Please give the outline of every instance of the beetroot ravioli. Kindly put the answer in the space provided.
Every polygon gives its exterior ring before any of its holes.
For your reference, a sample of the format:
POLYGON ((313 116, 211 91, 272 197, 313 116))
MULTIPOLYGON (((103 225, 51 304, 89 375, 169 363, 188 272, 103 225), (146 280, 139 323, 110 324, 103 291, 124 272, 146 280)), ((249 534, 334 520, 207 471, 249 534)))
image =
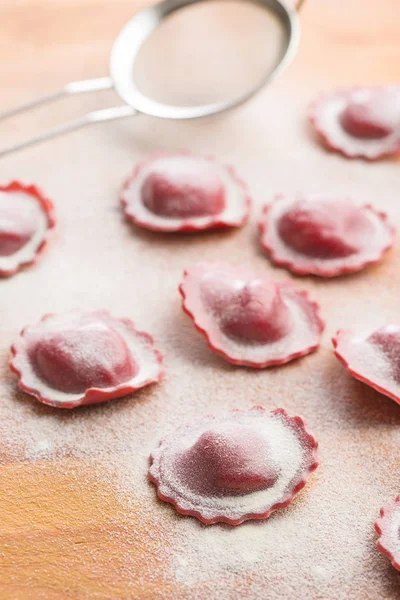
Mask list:
POLYGON ((55 224, 54 208, 51 201, 34 185, 25 185, 15 180, 6 185, 0 185, 0 276, 11 276, 24 266, 34 263, 39 253, 46 243, 49 231, 55 224))
POLYGON ((250 519, 266 519, 274 510, 287 506, 298 491, 304 487, 307 477, 318 465, 316 456, 317 440, 308 432, 302 417, 291 417, 281 408, 268 413, 261 405, 246 411, 233 411, 221 418, 209 416, 181 428, 161 441, 159 448, 152 453, 149 477, 156 484, 159 497, 163 500, 172 503, 180 514, 191 515, 208 524, 220 522, 236 525, 250 519))
POLYGON ((227 360, 235 364, 261 368, 273 365, 279 365, 314 351, 318 346, 324 324, 319 315, 318 305, 310 300, 306 291, 296 289, 291 283, 285 282, 276 283, 267 276, 254 272, 245 266, 236 267, 220 262, 214 263, 199 263, 185 271, 183 281, 179 288, 183 298, 183 308, 193 320, 196 328, 206 336, 209 346, 227 360))
POLYGON ((370 87, 345 89, 321 96, 313 103, 310 115, 311 122, 327 147, 340 152, 348 158, 363 158, 371 160, 377 159, 383 156, 400 152, 400 85, 370 87))
POLYGON ((26 327, 11 348, 13 356, 10 367, 19 377, 18 385, 22 390, 34 396, 43 403, 58 407, 69 408, 85 404, 91 404, 121 397, 160 379, 163 374, 160 352, 153 347, 153 340, 149 334, 137 331, 130 319, 116 319, 106 311, 100 310, 86 313, 77 311, 56 315, 45 315, 38 325, 26 327))
POLYGON ((299 275, 311 274, 326 277, 330 277, 361 270, 366 266, 379 261, 385 252, 393 245, 394 229, 389 223, 385 214, 377 211, 370 205, 361 206, 348 199, 331 197, 318 194, 303 195, 294 197, 277 196, 274 201, 265 206, 260 225, 261 243, 270 255, 273 262, 299 275))
POLYGON ((344 364, 346 368, 354 377, 400 404, 400 327, 396 325, 388 325, 366 335, 358 335, 348 331, 340 330, 332 340, 337 358, 344 364))
POLYGON ((394 501, 381 508, 380 512, 380 516, 375 523, 375 528, 379 536, 377 543, 378 548, 385 554, 386 554, 396 569, 400 570, 400 496, 397 496, 394 501))
POLYGON ((219 164, 212 159, 183 152, 171 154, 159 153, 136 165, 131 176, 127 180, 122 191, 121 200, 126 214, 135 224, 152 230, 169 232, 180 231, 195 231, 221 227, 235 227, 243 225, 248 217, 251 203, 246 186, 236 175, 233 169, 219 164))

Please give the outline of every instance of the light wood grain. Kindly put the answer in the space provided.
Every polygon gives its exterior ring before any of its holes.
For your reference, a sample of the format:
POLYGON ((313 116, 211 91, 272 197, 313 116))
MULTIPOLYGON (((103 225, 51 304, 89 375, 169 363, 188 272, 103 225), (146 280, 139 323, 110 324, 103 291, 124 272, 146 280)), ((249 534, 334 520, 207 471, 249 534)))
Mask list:
MULTIPOLYGON (((291 558, 273 557, 237 573, 226 565, 206 580, 195 577, 191 585, 174 576, 173 551, 184 535, 192 544, 199 543, 204 529, 156 500, 153 487, 145 481, 148 453, 166 430, 202 414, 260 403, 272 408, 283 404, 291 414, 304 414, 321 442, 321 467, 310 486, 285 518, 292 519, 297 534, 292 553, 301 561, 302 543, 324 519, 310 522, 313 502, 339 492, 343 495, 343 526, 332 520, 330 551, 338 565, 340 548, 335 541, 347 527, 350 542, 342 561, 358 564, 356 572, 333 574, 328 599, 374 600, 400 598, 399 577, 375 548, 372 523, 381 505, 398 492, 400 407, 349 379, 331 354, 330 336, 340 327, 368 325, 398 318, 400 279, 399 247, 390 253, 383 264, 357 276, 327 283, 308 279, 300 280, 321 303, 328 325, 320 352, 286 368, 259 373, 229 367, 212 355, 180 311, 176 288, 184 267, 200 258, 250 262, 282 279, 288 274, 272 268, 257 246, 255 225, 260 205, 277 192, 319 188, 352 194, 390 212, 392 220, 400 226, 399 163, 393 160, 369 165, 327 153, 317 145, 305 126, 305 107, 317 91, 344 84, 395 81, 400 72, 400 25, 398 0, 332 2, 308 0, 302 13, 303 35, 299 56, 283 77, 242 109, 216 120, 179 123, 144 118, 104 125, 68 136, 0 161, 0 178, 6 181, 13 178, 39 183, 55 202, 60 225, 37 266, 0 283, 0 597, 5 600, 43 599, 262 598, 326 599, 310 574, 293 569, 291 558), (66 310, 76 306, 87 308, 107 307, 117 315, 132 316, 142 328, 150 330, 165 353, 168 378, 163 383, 124 400, 67 414, 41 406, 18 391, 7 366, 9 346, 23 325, 36 322, 43 313, 66 310), (249 184, 256 206, 251 223, 243 231, 181 238, 155 235, 132 228, 121 217, 117 200, 119 185, 134 161, 160 148, 173 149, 182 147, 214 155, 235 166, 249 184), (57 451, 33 455, 38 442, 57 437, 57 451), (351 535, 364 539, 363 555, 357 559, 352 553, 351 535)), ((104 76, 113 36, 140 5, 132 0, 3 0, 0 6, 1 104, 2 109, 75 79, 104 76)), ((95 107, 110 106, 118 100, 112 92, 60 103, 1 125, 1 145, 95 107)), ((317 564, 327 547, 320 532, 314 541, 317 564)))

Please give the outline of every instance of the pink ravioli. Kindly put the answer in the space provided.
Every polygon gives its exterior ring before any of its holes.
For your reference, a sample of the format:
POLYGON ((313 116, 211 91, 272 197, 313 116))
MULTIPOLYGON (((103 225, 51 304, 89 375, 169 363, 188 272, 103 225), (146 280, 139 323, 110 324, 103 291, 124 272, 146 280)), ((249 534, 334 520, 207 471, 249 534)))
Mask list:
POLYGON ((183 298, 183 309, 192 319, 197 329, 206 336, 210 348, 234 364, 262 368, 274 365, 280 365, 309 353, 317 349, 324 324, 319 315, 319 306, 310 300, 306 291, 297 289, 289 282, 274 282, 265 274, 260 274, 245 266, 236 267, 220 262, 215 263, 199 263, 186 270, 179 289, 183 298))
POLYGON ((176 153, 158 153, 136 165, 131 176, 127 180, 123 188, 121 199, 127 217, 138 225, 152 230, 169 232, 180 231, 194 231, 222 227, 235 227, 243 225, 249 216, 250 200, 246 186, 237 176, 232 168, 221 165, 212 159, 185 152, 176 153))
POLYGON ((400 496, 397 496, 394 501, 386 505, 380 509, 380 516, 375 523, 375 529, 379 536, 377 543, 377 547, 389 558, 392 564, 396 569, 400 570, 400 496))
POLYGON ((311 274, 326 277, 330 277, 361 270, 368 265, 378 262, 386 251, 392 246, 394 239, 394 229, 388 222, 386 214, 376 210, 370 205, 359 205, 350 199, 327 196, 319 194, 303 194, 296 197, 277 196, 270 204, 265 206, 260 222, 261 244, 277 265, 282 266, 299 275, 311 274))
POLYGON ((340 330, 332 340, 335 348, 335 354, 353 376, 400 404, 400 326, 394 325, 388 325, 366 335, 356 334, 349 331, 340 330))
POLYGON ((23 267, 34 263, 38 255, 45 245, 49 232, 55 226, 55 220, 53 204, 36 186, 23 184, 17 181, 13 181, 6 185, 0 185, 0 276, 11 276, 23 267))
POLYGON ((58 315, 45 315, 38 325, 26 327, 11 348, 13 357, 10 366, 19 378, 18 384, 22 390, 34 396, 43 403, 62 408, 72 408, 80 405, 97 403, 123 396, 160 379, 163 374, 161 353, 154 348, 152 337, 148 334, 137 330, 129 319, 116 319, 106 311, 100 310, 92 312, 75 311, 58 315))
POLYGON ((307 429, 302 417, 291 417, 281 408, 268 413, 261 405, 245 411, 233 411, 220 418, 209 416, 179 429, 172 435, 165 437, 151 456, 150 479, 156 484, 159 497, 163 500, 172 503, 181 514, 194 516, 206 524, 221 522, 236 525, 250 519, 266 519, 274 510, 287 506, 298 491, 304 487, 308 476, 318 465, 316 454, 317 441, 307 429))
POLYGON ((388 85, 378 87, 348 88, 320 96, 312 105, 310 119, 316 130, 327 147, 337 151, 349 158, 363 158, 371 160, 400 152, 400 85, 388 85))

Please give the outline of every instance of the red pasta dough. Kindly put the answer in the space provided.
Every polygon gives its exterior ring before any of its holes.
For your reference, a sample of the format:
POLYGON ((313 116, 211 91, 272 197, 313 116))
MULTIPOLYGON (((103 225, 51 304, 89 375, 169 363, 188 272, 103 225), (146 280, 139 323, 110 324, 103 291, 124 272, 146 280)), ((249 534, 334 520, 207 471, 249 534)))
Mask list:
POLYGON ((161 441, 159 448, 152 453, 149 477, 156 485, 158 494, 162 500, 172 503, 181 514, 194 516, 206 524, 221 522, 236 525, 250 519, 265 519, 275 510, 288 505, 298 491, 304 487, 307 477, 318 465, 316 454, 317 441, 307 429, 302 417, 291 417, 281 408, 268 413, 261 405, 246 411, 233 411, 221 418, 209 416, 183 427, 161 441))
POLYGON ((348 88, 321 96, 313 103, 310 114, 310 119, 316 130, 327 147, 337 151, 349 158, 355 158, 359 157, 371 160, 377 159, 383 156, 400 152, 400 85, 389 85, 380 87, 348 88))
POLYGON ((38 325, 25 328, 11 348, 13 356, 10 367, 19 377, 18 384, 22 390, 34 396, 43 403, 58 407, 70 408, 84 404, 96 403, 123 396, 160 379, 163 374, 161 353, 153 347, 153 340, 149 334, 137 331, 130 319, 115 319, 107 311, 101 310, 88 313, 76 311, 58 315, 45 315, 38 325))
POLYGON ((270 255, 273 262, 299 275, 311 274, 326 277, 330 277, 361 270, 368 265, 378 262, 394 242, 394 228, 389 224, 386 214, 375 210, 371 205, 359 205, 349 199, 326 196, 318 194, 303 194, 293 198, 281 195, 265 207, 260 221, 261 243, 270 255))
POLYGON ((197 329, 204 334, 210 347, 230 362, 235 364, 261 368, 273 365, 279 365, 314 351, 318 347, 320 338, 324 325, 319 315, 318 305, 309 299, 307 292, 297 289, 288 282, 276 283, 267 276, 255 272, 245 266, 236 267, 220 262, 214 263, 199 263, 186 270, 179 289, 183 298, 183 308, 192 319, 197 329))
POLYGON ((394 501, 386 505, 380 509, 380 516, 375 523, 375 529, 379 536, 377 543, 377 547, 389 558, 393 566, 398 570, 400 570, 400 496, 397 496, 394 501))
POLYGON ((358 335, 348 331, 339 330, 332 341, 335 348, 335 354, 354 377, 400 404, 400 327, 396 325, 388 325, 367 335, 358 335))
POLYGON ((139 226, 158 231, 196 231, 219 227, 231 227, 243 225, 248 217, 251 203, 246 186, 237 176, 232 168, 221 165, 212 159, 185 152, 173 153, 175 154, 159 153, 136 165, 131 176, 127 180, 123 188, 121 200, 126 216, 139 226))
POLYGON ((13 181, 6 185, 0 185, 0 276, 11 276, 23 267, 34 263, 47 240, 49 232, 55 225, 54 207, 51 201, 34 185, 26 185, 17 181, 13 181))

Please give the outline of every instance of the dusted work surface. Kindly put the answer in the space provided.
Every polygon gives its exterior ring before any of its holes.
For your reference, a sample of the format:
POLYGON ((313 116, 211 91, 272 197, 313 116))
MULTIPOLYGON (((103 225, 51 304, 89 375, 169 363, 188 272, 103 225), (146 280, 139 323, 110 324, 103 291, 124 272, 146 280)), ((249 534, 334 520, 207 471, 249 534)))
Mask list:
MULTIPOLYGON (((226 259, 236 264, 247 262, 279 279, 291 279, 285 271, 272 267, 259 248, 255 226, 262 204, 274 194, 305 189, 347 194, 387 211, 400 228, 400 161, 387 160, 372 164, 348 160, 322 150, 311 137, 305 123, 305 106, 317 91, 345 84, 395 81, 399 73, 400 33, 398 0, 371 2, 349 0, 346 4, 308 0, 302 13, 303 37, 298 57, 285 75, 243 108, 217 119, 183 123, 160 121, 144 117, 92 127, 0 161, 0 180, 16 178, 39 184, 54 199, 60 224, 39 264, 0 284, 0 458, 0 594, 2 599, 151 598, 198 599, 209 598, 369 600, 400 598, 399 575, 375 547, 373 524, 382 505, 399 493, 400 406, 352 379, 333 355, 330 339, 337 328, 378 326, 388 321, 399 321, 400 251, 398 242, 381 264, 356 275, 328 281, 295 278, 320 302, 327 326, 319 352, 288 365, 259 372, 232 366, 213 355, 181 309, 177 286, 184 268, 197 260, 226 259), (148 456, 162 435, 182 423, 208 413, 221 414, 232 407, 247 408, 256 403, 272 409, 283 405, 290 414, 302 414, 320 442, 320 467, 292 505, 264 522, 244 524, 237 528, 218 525, 207 527, 191 518, 178 516, 170 505, 157 501, 154 486, 146 481, 148 456), (117 316, 130 316, 140 328, 151 331, 165 356, 166 380, 117 402, 64 412, 43 406, 17 390, 15 378, 8 370, 9 347, 23 325, 37 322, 43 314, 76 307, 91 309, 105 307, 117 316), (162 235, 139 230, 124 221, 117 200, 120 183, 135 161, 156 150, 183 148, 214 155, 235 167, 248 184, 255 203, 250 223, 239 231, 193 235, 162 235)), ((103 75, 112 38, 134 10, 133 1, 3 0, 0 12, 2 23, 1 103, 5 107, 73 79, 103 75)), ((97 98, 87 96, 52 106, 1 125, 1 144, 89 108, 116 102, 111 92, 97 98)))

